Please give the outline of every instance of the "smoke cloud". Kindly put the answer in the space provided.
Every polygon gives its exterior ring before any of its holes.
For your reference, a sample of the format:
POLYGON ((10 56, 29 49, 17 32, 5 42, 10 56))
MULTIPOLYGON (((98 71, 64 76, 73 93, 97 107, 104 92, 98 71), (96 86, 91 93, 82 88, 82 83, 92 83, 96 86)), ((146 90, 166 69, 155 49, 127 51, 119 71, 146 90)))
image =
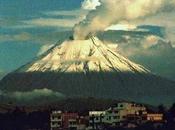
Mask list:
MULTIPOLYGON (((84 20, 82 21, 74 27, 74 38, 77 39, 84 39, 86 38, 88 34, 92 33, 92 34, 97 32, 99 31, 103 31, 108 27, 113 24, 116 24, 125 21, 129 21, 127 22, 134 20, 147 17, 162 12, 170 12, 174 9, 175 5, 175 0, 99 0, 101 4, 98 5, 95 10, 91 10, 84 20)), ((82 6, 86 7, 85 5, 82 6)), ((85 0, 88 1, 90 0, 85 0)))

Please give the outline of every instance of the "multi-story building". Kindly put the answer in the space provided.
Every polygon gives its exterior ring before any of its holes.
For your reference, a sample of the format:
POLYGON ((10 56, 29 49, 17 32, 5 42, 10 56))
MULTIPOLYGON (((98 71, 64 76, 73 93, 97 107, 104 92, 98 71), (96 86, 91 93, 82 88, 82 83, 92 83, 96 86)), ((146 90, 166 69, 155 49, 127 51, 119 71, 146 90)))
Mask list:
POLYGON ((117 120, 115 121, 119 123, 116 124, 121 124, 127 122, 134 122, 141 123, 141 121, 145 120, 146 114, 147 114, 146 107, 140 104, 133 103, 127 102, 121 102, 114 105, 114 106, 109 109, 113 111, 116 113, 117 116, 116 117, 117 120))
POLYGON ((86 130, 87 127, 89 123, 89 116, 79 116, 78 123, 78 125, 77 130, 86 130))
POLYGON ((51 130, 61 130, 59 129, 66 130, 72 129, 75 130, 85 130, 88 124, 88 130, 103 130, 105 126, 106 127, 115 127, 120 126, 124 128, 131 128, 136 127, 142 124, 151 121, 149 122, 154 122, 159 123, 163 121, 163 114, 153 114, 147 113, 146 107, 144 106, 145 105, 128 102, 119 102, 108 109, 104 111, 90 111, 89 114, 89 118, 81 117, 78 116, 78 113, 71 113, 67 112, 63 113, 60 111, 54 111, 52 112, 50 117, 51 123, 51 130))
POLYGON ((100 128, 102 124, 103 122, 104 124, 104 118, 106 114, 106 112, 104 111, 90 111, 89 114, 89 129, 91 130, 100 129, 100 128))
POLYGON ((63 120, 63 128, 66 129, 72 129, 70 130, 74 129, 73 130, 75 129, 76 130, 78 126, 78 113, 70 113, 66 112, 65 114, 64 112, 62 116, 63 120))
POLYGON ((59 130, 62 126, 62 112, 60 111, 52 111, 52 113, 50 115, 50 122, 51 124, 50 123, 51 130, 59 130))
POLYGON ((161 114, 155 113, 157 114, 153 113, 155 114, 147 114, 147 121, 155 122, 159 122, 163 121, 163 114, 161 114))
POLYGON ((111 107, 105 111, 93 111, 89 112, 89 122, 90 128, 97 129, 103 125, 103 124, 111 126, 119 126, 123 125, 127 123, 136 123, 138 124, 143 122, 143 120, 147 120, 145 118, 147 114, 146 107, 140 104, 131 103, 127 102, 120 102, 111 107))
POLYGON ((74 129, 76 130, 78 126, 78 113, 67 113, 69 112, 64 113, 60 111, 52 111, 52 113, 50 115, 50 121, 51 125, 50 123, 51 130, 56 130, 65 129, 63 130, 69 129, 67 130, 72 129, 70 130, 74 129))

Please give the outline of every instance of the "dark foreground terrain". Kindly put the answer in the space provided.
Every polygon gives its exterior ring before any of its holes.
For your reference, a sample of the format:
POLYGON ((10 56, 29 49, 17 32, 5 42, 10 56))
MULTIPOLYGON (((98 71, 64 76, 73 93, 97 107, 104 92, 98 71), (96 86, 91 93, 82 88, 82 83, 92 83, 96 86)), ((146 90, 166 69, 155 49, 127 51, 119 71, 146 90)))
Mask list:
POLYGON ((153 75, 149 74, 142 74, 120 73, 100 73, 90 72, 85 74, 83 73, 68 73, 46 72, 42 73, 37 72, 29 73, 13 73, 9 74, 0 81, 0 89, 4 91, 11 92, 29 92, 35 89, 42 89, 46 88, 59 93, 67 97, 81 97, 108 98, 120 100, 121 99, 130 100, 138 102, 144 102, 150 104, 157 104, 155 105, 164 104, 169 105, 173 103, 175 99, 175 93, 174 95, 175 87, 175 82, 153 75))
MULTIPOLYGON (((60 101, 54 104, 39 106, 16 106, 12 104, 4 105, 6 104, 0 105, 0 130, 29 130, 33 129, 38 130, 50 130, 50 114, 52 110, 59 110, 71 112, 75 112, 79 113, 79 116, 86 116, 88 115, 88 111, 93 110, 106 110, 108 107, 118 102, 115 100, 108 100, 100 99, 89 98, 85 99, 68 99, 60 101)), ((160 112, 164 114, 164 118, 165 122, 155 127, 156 124, 151 122, 147 122, 147 123, 137 127, 138 128, 109 128, 108 126, 103 130, 175 130, 175 104, 168 109, 162 105, 158 107, 154 107, 149 105, 146 105, 149 111, 160 112)))

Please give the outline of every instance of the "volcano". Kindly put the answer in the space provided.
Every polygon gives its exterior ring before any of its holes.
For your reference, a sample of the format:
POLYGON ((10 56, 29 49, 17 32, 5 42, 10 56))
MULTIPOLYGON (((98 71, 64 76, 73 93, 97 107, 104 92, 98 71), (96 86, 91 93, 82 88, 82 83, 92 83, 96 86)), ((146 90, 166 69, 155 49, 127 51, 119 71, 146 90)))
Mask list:
POLYGON ((92 37, 86 40, 68 40, 64 42, 60 45, 56 45, 42 55, 38 57, 31 62, 21 67, 20 68, 4 77, 0 83, 1 89, 8 92, 19 91, 23 92, 26 91, 30 91, 34 89, 40 89, 47 88, 52 90, 57 91, 69 97, 88 97, 105 98, 120 99, 136 101, 150 103, 152 104, 157 103, 172 103, 175 99, 174 91, 175 89, 175 82, 153 75, 149 70, 138 64, 134 63, 116 52, 112 50, 96 37, 92 37))
POLYGON ((86 73, 93 72, 120 72, 141 73, 149 73, 149 71, 143 67, 130 61, 122 56, 115 52, 110 49, 97 38, 93 37, 87 40, 73 40, 64 42, 61 46, 56 46, 48 52, 39 58, 32 62, 17 70, 17 72, 54 72, 73 73, 82 72, 86 74, 86 73))

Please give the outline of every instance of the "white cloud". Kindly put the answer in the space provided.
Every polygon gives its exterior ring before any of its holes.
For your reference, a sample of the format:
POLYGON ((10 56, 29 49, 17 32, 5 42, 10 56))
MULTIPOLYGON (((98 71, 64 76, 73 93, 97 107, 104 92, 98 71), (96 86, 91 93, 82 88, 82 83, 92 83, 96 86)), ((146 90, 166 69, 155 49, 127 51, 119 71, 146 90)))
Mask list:
POLYGON ((78 17, 87 15, 87 13, 88 11, 80 9, 78 10, 58 10, 54 11, 44 12, 45 15, 52 16, 60 16, 58 15, 65 16, 73 16, 78 17))
POLYGON ((166 30, 165 31, 167 39, 170 39, 168 40, 172 41, 173 44, 175 44, 174 41, 175 43, 175 23, 174 25, 175 17, 175 11, 171 11, 173 12, 165 12, 159 13, 156 15, 152 16, 142 19, 138 19, 134 21, 130 22, 130 23, 138 25, 152 25, 165 27, 166 30))
POLYGON ((18 91, 11 94, 11 96, 19 100, 23 99, 27 98, 26 99, 30 100, 34 99, 38 97, 45 96, 50 96, 63 97, 63 95, 61 93, 52 91, 52 90, 44 88, 45 89, 34 89, 33 91, 25 92, 18 92, 18 91))
MULTIPOLYGON (((40 27, 52 27, 61 28, 59 27, 66 28, 70 28, 74 27, 74 25, 78 23, 82 20, 84 19, 88 12, 89 11, 82 10, 84 9, 80 9, 78 10, 58 10, 46 12, 43 12, 43 14, 49 16, 49 18, 44 18, 46 17, 40 18, 39 18, 23 21, 21 22, 25 25, 21 25, 22 28, 40 27), (63 16, 63 18, 53 18, 53 16, 63 16), (74 16, 72 17, 65 17, 64 19, 64 16, 74 16)), ((17 26, 20 27, 20 25, 17 26)))
POLYGON ((141 40, 143 48, 146 49, 147 49, 157 44, 160 39, 161 38, 153 35, 150 35, 146 37, 145 38, 142 42, 141 40))
POLYGON ((45 44, 47 45, 43 45, 40 49, 37 55, 39 56, 40 55, 47 51, 55 45, 53 44, 45 44))
POLYGON ((71 28, 76 24, 80 22, 80 21, 84 19, 88 12, 89 11, 81 9, 78 9, 74 10, 57 10, 44 12, 40 12, 43 14, 43 17, 39 17, 34 19, 25 20, 23 21, 19 21, 16 23, 10 26, 3 26, 10 22, 10 23, 13 21, 2 19, 2 21, 0 21, 0 26, 2 26, 2 28, 15 29, 34 28, 41 27, 39 28, 50 27, 57 27, 54 29, 64 29, 71 28), (54 16, 62 16, 62 18, 57 18, 54 16))
POLYGON ((105 31, 110 30, 124 30, 128 31, 129 30, 133 30, 137 28, 137 26, 136 25, 128 24, 118 24, 110 26, 104 30, 107 30, 105 31))
POLYGON ((65 19, 60 19, 46 18, 37 18, 39 19, 34 19, 26 21, 24 21, 24 23, 30 25, 40 26, 44 27, 42 26, 49 27, 72 27, 81 20, 77 19, 70 20, 69 18, 69 20, 65 19))
POLYGON ((18 102, 31 102, 29 103, 37 102, 37 99, 41 99, 40 102, 43 98, 47 98, 45 99, 49 100, 49 98, 54 98, 51 100, 55 99, 53 100, 58 100, 63 98, 66 97, 62 94, 56 91, 55 91, 45 88, 41 89, 35 89, 31 91, 27 91, 23 92, 18 91, 5 93, 4 92, 0 90, 0 96, 2 96, 6 99, 10 99, 18 102))
MULTIPOLYGON (((105 30, 108 27, 114 24, 117 24, 123 21, 127 21, 129 22, 134 21, 138 19, 141 19, 153 16, 154 15, 162 13, 160 12, 166 13, 170 13, 174 10, 175 4, 175 0, 155 0, 157 1, 149 0, 133 0, 135 1, 127 0, 100 0, 101 4, 102 5, 98 6, 95 10, 90 11, 85 20, 81 21, 74 29, 74 38, 77 39, 83 39, 90 33, 96 33, 96 32, 105 30)), ((83 4, 88 3, 84 5, 94 5, 92 0, 85 0, 83 4)))
POLYGON ((97 6, 100 6, 102 4, 98 1, 100 0, 85 0, 82 4, 82 8, 86 10, 95 10, 97 6))
POLYGON ((9 41, 27 41, 32 39, 32 38, 31 34, 30 34, 26 32, 21 32, 23 33, 11 35, 9 34, 0 35, 0 42, 9 41))
POLYGON ((24 20, 21 24, 8 27, 5 28, 12 29, 25 29, 37 27, 34 25, 24 24, 24 20))
POLYGON ((136 19, 135 21, 131 21, 134 23, 139 24, 146 24, 155 25, 169 27, 175 26, 174 24, 175 18, 175 11, 171 11, 173 12, 166 12, 158 13, 155 15, 148 17, 147 17, 143 19, 136 19))

